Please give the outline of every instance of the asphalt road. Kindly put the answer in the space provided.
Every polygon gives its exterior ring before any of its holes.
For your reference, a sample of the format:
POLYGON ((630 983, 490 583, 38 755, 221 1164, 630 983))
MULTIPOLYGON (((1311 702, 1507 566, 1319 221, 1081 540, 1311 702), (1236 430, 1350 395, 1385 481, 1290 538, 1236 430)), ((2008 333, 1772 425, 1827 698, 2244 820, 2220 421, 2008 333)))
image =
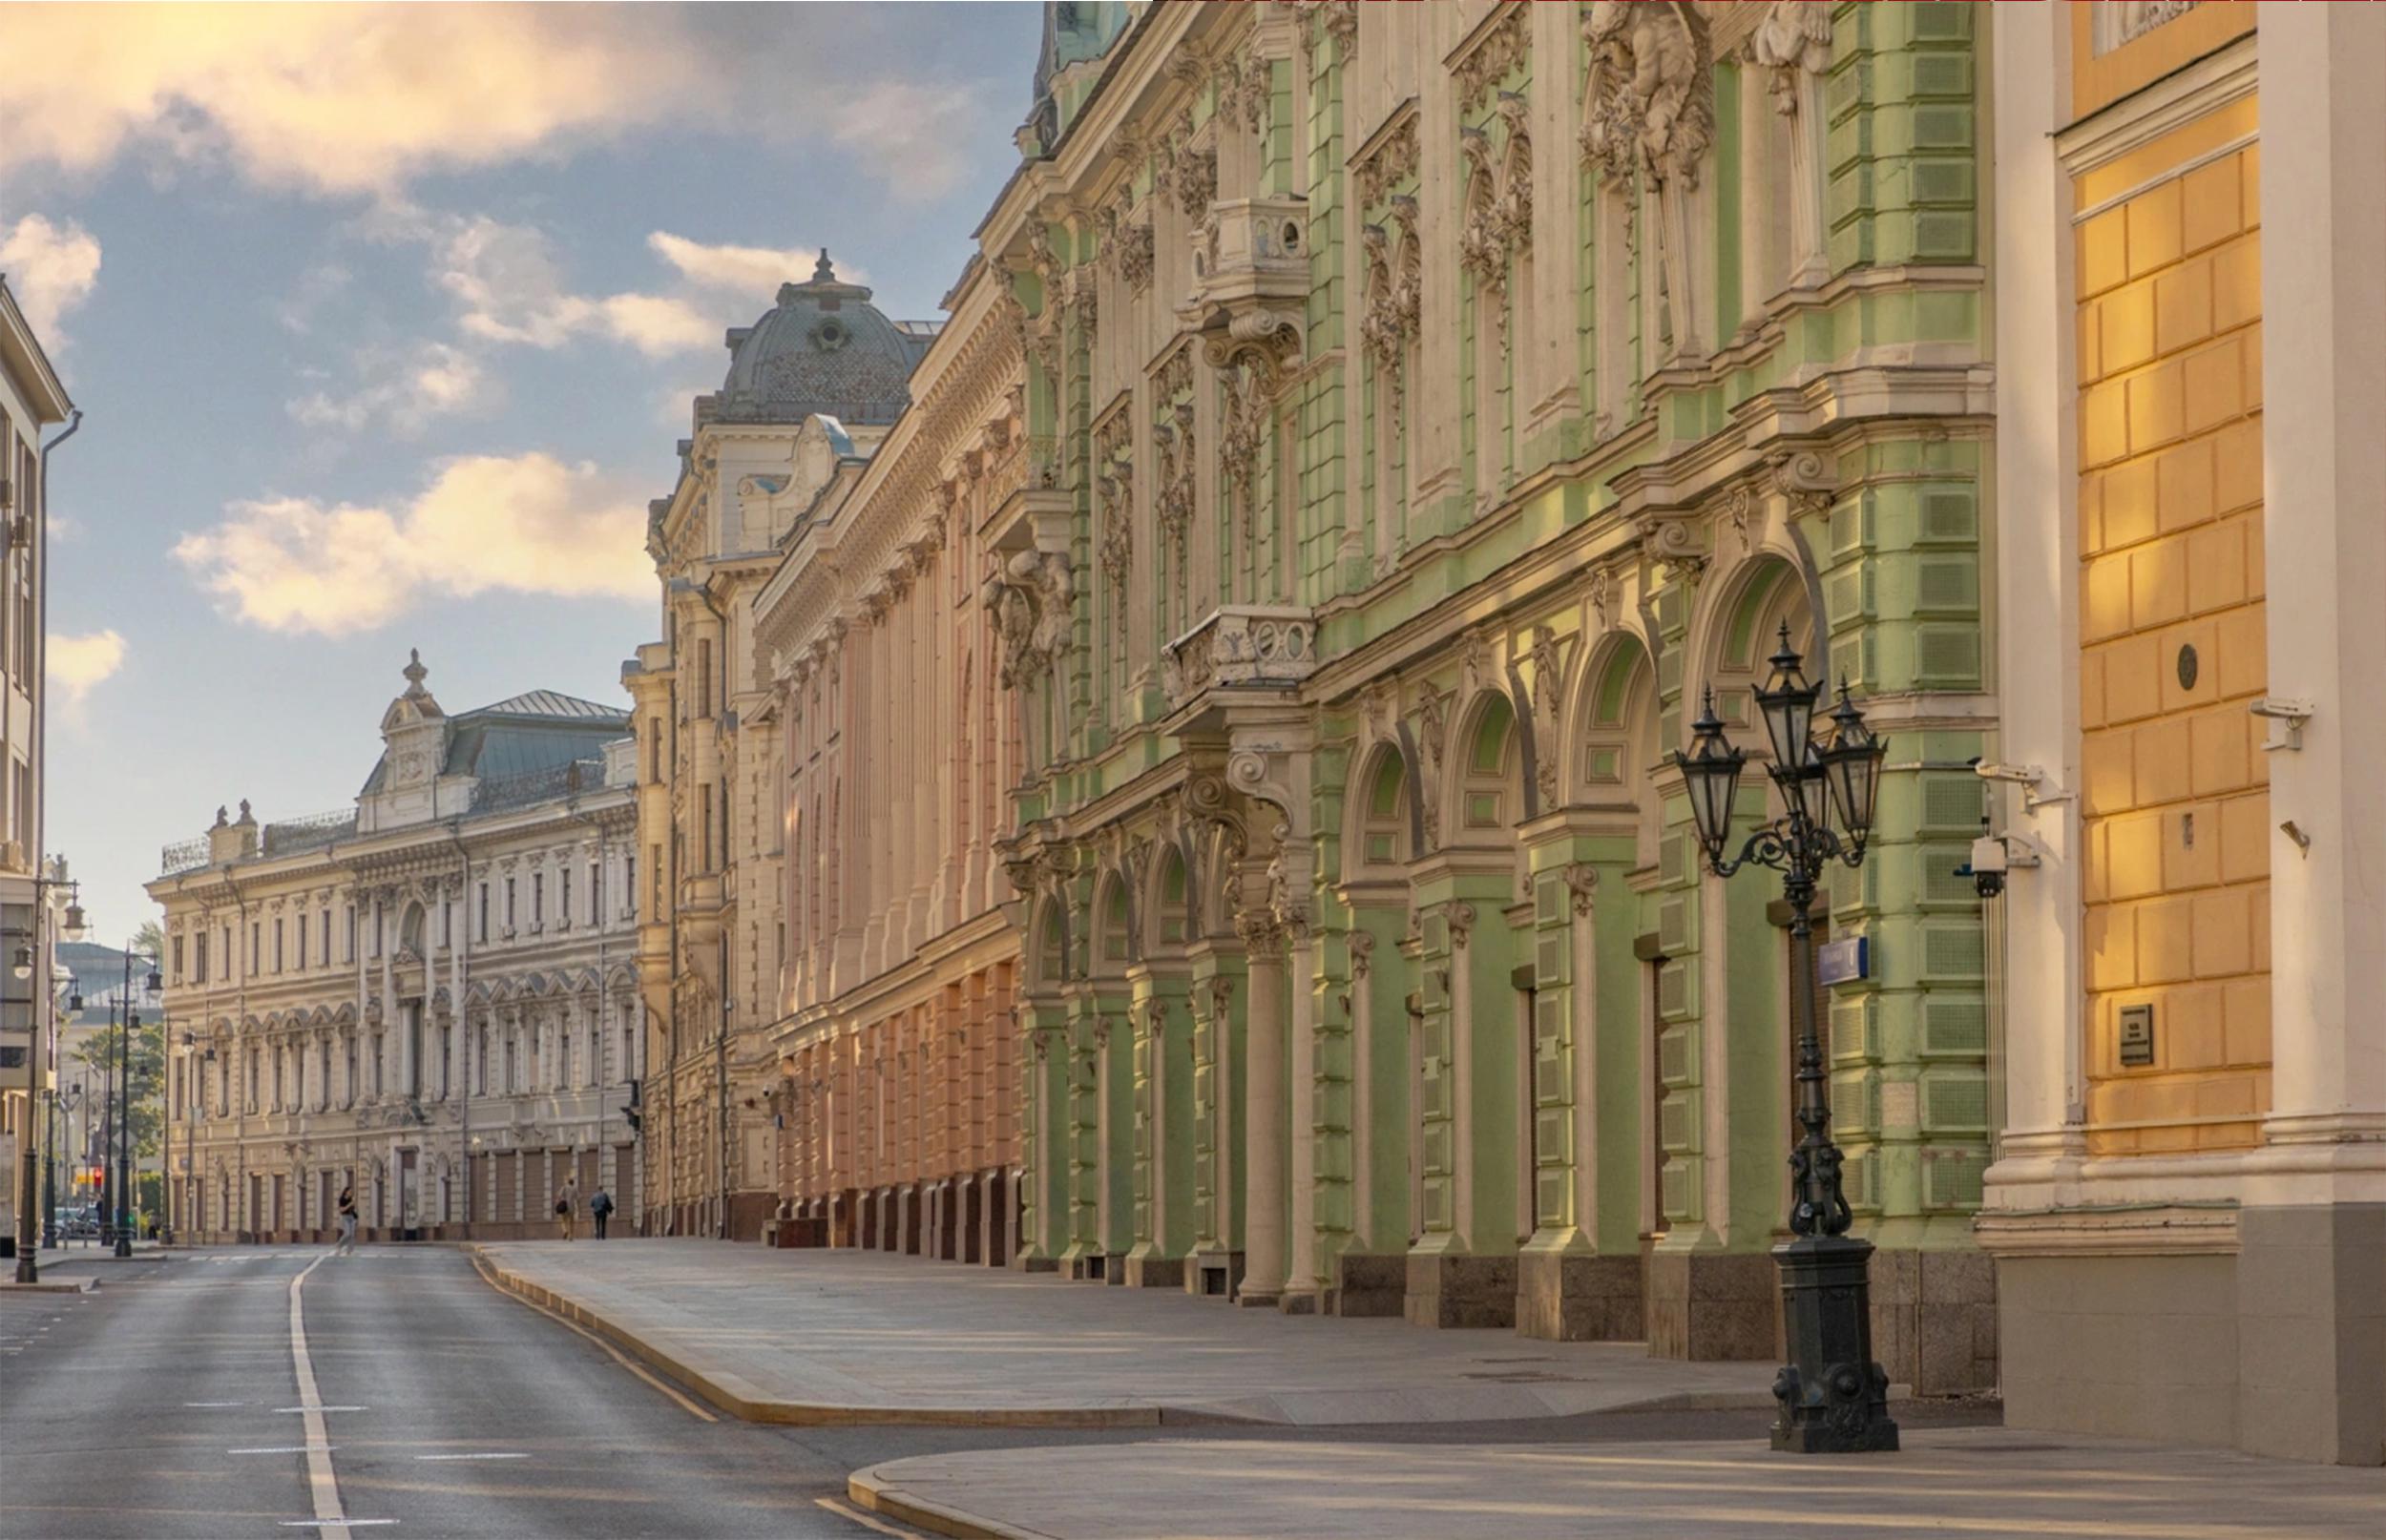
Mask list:
MULTIPOLYGON (((195 1540, 299 1533, 595 1539, 909 1535, 846 1505, 846 1475, 867 1464, 948 1449, 1200 1437, 1429 1443, 1765 1438, 1768 1411, 1618 1413, 1524 1423, 1257 1430, 1250 1426, 1119 1431, 761 1427, 722 1418, 583 1332, 494 1289, 458 1248, 365 1247, 355 1259, 326 1259, 320 1249, 236 1248, 44 1267, 52 1280, 99 1273, 102 1288, 80 1295, 0 1292, 0 1540, 195 1540), (315 1395, 303 1395, 291 1322, 292 1280, 300 1276, 301 1322, 315 1395)), ((1994 1405, 1905 1405, 1897 1412, 1907 1426, 1996 1422, 1994 1405)))
POLYGON ((458 1250, 372 1248, 313 1267, 302 1285, 303 1331, 343 1525, 321 1525, 290 1326, 290 1281, 324 1253, 298 1249, 224 1250, 105 1265, 101 1289, 84 1295, 0 1294, 0 1532, 7 1540, 199 1537, 388 1531, 393 1536, 855 1536, 886 1531, 819 1504, 843 1499, 845 1475, 872 1456, 813 1450, 782 1432, 722 1420, 626 1365, 601 1344, 492 1288, 458 1250))

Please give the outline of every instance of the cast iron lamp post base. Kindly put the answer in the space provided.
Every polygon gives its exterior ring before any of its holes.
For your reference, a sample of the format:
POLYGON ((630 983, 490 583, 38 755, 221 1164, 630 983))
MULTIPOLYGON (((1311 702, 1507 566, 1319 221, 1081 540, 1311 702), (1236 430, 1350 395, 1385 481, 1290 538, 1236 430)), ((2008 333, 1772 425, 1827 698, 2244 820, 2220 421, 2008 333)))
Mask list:
POLYGON ((1893 1451, 1898 1448, 1898 1427, 1886 1409, 1887 1375, 1872 1354, 1866 1266, 1874 1248, 1869 1241, 1845 1236, 1805 1235, 1773 1248, 1781 1277, 1788 1360, 1773 1384, 1780 1413, 1770 1434, 1773 1449, 1806 1453, 1893 1451))

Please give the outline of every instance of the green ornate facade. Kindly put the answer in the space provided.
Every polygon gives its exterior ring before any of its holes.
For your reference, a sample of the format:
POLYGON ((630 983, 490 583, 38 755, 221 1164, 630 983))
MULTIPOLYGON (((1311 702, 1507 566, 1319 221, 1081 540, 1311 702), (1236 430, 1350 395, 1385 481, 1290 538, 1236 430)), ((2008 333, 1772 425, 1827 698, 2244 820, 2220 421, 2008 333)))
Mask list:
MULTIPOLYGON (((1997 711, 1983 558, 1994 553, 1978 13, 1968 6, 1358 6, 1329 3, 1084 10, 1103 46, 1048 50, 1023 164, 983 228, 985 260, 1010 276, 1028 363, 1029 473, 984 526, 1003 560, 991 587, 1029 773, 1012 794, 1026 1074, 1023 1255, 1030 1264, 1307 1309, 1648 1342, 1676 1357, 1769 1357, 1790 1131, 1786 946, 1777 890, 1702 876, 1670 755, 1707 687, 1741 741, 1779 627, 1859 696, 1892 748, 1873 853, 1829 894, 1830 935, 1867 939, 1872 975, 1828 991, 1832 1084, 1860 1231, 1875 1240, 1876 1341, 1894 1380, 1939 1389, 1991 1383, 1996 1349, 1988 1270, 1969 1242, 1992 1119, 1982 905, 1957 875, 1985 809, 1975 774, 1997 711)), ((1752 776, 1740 812, 1768 816, 1752 776)))

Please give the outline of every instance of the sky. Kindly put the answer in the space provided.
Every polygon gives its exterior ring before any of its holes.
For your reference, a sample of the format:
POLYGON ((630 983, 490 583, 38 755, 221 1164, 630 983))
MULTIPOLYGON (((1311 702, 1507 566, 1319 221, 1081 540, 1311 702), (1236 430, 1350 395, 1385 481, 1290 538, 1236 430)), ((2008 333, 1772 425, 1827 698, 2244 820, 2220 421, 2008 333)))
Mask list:
POLYGON ((142 892, 164 844, 201 833, 219 806, 248 799, 268 822, 348 807, 379 753, 378 722, 415 647, 450 713, 540 687, 626 706, 619 665, 659 629, 659 586, 642 544, 646 501, 670 491, 692 397, 722 384, 724 328, 753 323, 783 281, 806 279, 822 247, 893 317, 930 320, 971 252, 970 233, 1015 165, 1041 22, 1034 3, 958 5, 128 7, 0 4, 0 57, 41 64, 0 67, 0 261, 86 421, 51 464, 49 852, 68 856, 98 940, 119 941, 156 911, 142 892))

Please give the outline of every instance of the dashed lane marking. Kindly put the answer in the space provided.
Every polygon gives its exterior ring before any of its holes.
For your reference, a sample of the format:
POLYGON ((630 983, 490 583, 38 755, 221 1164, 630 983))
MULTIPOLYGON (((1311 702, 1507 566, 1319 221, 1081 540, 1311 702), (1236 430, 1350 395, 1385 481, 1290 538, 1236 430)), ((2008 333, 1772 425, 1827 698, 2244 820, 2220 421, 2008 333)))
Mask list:
POLYGON ((329 1520, 323 1519, 297 1521, 283 1521, 282 1528, 316 1528, 320 1530, 344 1530, 361 1527, 388 1526, 397 1524, 399 1520, 387 1518, 352 1519, 342 1518, 329 1520))
POLYGON ((304 1449, 317 1519, 324 1526, 347 1527, 330 1457, 327 1431, 320 1411, 322 1402, 313 1370, 304 1328, 302 1291, 305 1280, 325 1259, 321 1256, 292 1277, 288 1290, 290 1342, 299 1398, 304 1412, 304 1428, 307 1440, 304 1449))

